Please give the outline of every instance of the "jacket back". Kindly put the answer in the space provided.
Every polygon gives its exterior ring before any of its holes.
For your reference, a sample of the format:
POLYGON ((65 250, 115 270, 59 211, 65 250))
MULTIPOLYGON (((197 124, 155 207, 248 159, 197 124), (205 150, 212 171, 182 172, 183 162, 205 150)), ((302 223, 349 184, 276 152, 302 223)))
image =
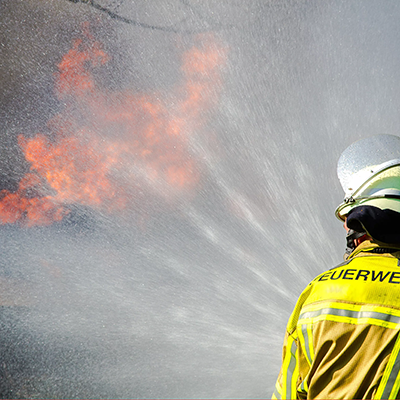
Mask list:
POLYGON ((346 262, 316 277, 302 293, 289 320, 284 341, 282 366, 277 382, 273 398, 303 398, 346 399, 397 398, 400 387, 400 249, 384 249, 375 243, 367 241, 362 243, 353 253, 346 262))

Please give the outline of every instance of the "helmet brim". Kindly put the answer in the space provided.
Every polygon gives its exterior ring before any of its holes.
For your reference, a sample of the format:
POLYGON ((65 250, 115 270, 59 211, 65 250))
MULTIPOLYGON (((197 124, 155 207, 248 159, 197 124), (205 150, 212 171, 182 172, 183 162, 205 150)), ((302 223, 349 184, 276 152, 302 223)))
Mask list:
POLYGON ((400 199, 380 197, 375 198, 371 197, 366 199, 358 199, 356 198, 352 199, 352 202, 344 202, 340 205, 338 207, 335 212, 336 217, 340 220, 344 221, 351 210, 357 207, 364 205, 374 206, 382 210, 386 209, 390 209, 400 213, 400 199))

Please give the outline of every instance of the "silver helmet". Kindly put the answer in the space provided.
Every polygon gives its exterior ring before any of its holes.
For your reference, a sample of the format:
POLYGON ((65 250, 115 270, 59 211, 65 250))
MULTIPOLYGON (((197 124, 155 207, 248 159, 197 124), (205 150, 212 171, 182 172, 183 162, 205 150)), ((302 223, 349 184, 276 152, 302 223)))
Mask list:
POLYGON ((337 170, 338 177, 345 193, 345 198, 342 204, 339 205, 335 213, 338 218, 344 221, 348 213, 354 208, 361 205, 369 205, 377 207, 381 209, 389 209, 400 212, 400 137, 392 135, 383 134, 374 136, 359 140, 349 146, 342 154, 339 159, 337 170))

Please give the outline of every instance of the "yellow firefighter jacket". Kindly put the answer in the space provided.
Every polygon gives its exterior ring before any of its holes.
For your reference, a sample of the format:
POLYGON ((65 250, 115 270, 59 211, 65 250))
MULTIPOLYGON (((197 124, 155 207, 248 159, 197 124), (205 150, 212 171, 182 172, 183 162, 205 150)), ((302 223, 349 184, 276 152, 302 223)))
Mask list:
POLYGON ((400 246, 396 249, 386 249, 371 241, 362 242, 344 263, 316 277, 302 293, 289 320, 283 346, 283 361, 273 396, 274 399, 400 399, 400 246))

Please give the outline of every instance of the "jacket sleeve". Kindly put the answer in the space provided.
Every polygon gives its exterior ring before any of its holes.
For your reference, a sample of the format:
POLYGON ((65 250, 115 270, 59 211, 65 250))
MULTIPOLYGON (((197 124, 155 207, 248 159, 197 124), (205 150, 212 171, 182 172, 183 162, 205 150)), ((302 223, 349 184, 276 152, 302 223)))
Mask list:
POLYGON ((301 362, 304 358, 299 341, 297 329, 297 324, 301 308, 311 289, 310 285, 302 294, 299 298, 295 308, 288 322, 283 346, 282 357, 282 366, 275 386, 275 390, 272 399, 300 399, 307 398, 307 393, 308 389, 306 381, 300 376, 299 369, 300 364, 305 364, 301 362))
POLYGON ((298 398, 297 388, 299 379, 299 370, 297 338, 296 331, 292 333, 286 332, 284 340, 282 356, 282 366, 275 386, 275 390, 271 399, 294 399, 298 398))

